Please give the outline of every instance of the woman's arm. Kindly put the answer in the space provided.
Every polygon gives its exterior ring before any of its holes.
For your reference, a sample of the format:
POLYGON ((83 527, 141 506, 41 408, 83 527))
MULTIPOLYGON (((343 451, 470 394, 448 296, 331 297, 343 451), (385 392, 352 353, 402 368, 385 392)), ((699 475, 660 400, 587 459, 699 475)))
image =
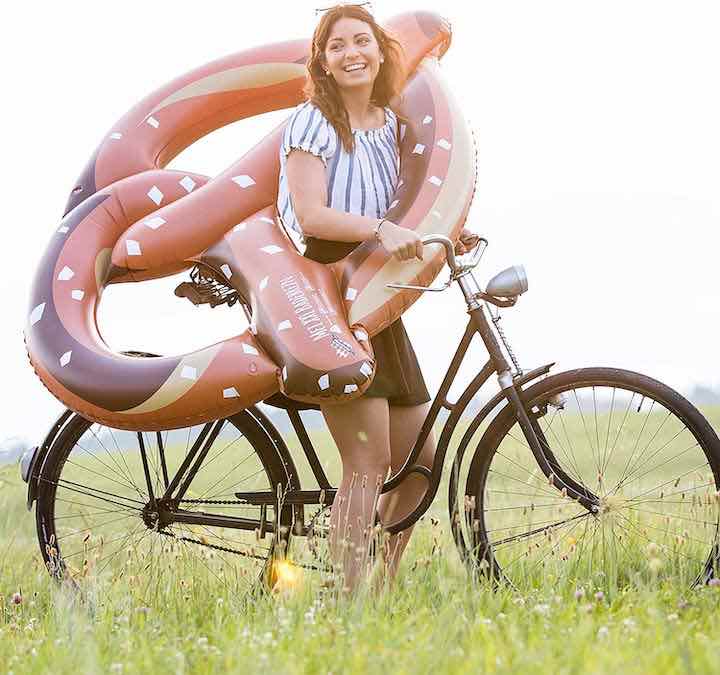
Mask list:
MULTIPOLYGON (((348 242, 356 242, 374 238, 379 219, 345 212, 325 206, 327 199, 327 180, 323 163, 321 159, 312 154, 295 148, 288 156, 286 164, 286 174, 295 216, 304 234, 316 238, 348 242)), ((379 234, 381 243, 386 250, 400 260, 407 260, 414 257, 422 258, 423 250, 420 238, 413 231, 399 227, 387 219, 382 225, 379 234)))
POLYGON ((355 242, 373 238, 378 219, 344 212, 325 206, 327 199, 327 179, 323 162, 316 156, 304 151, 295 149, 287 157, 286 173, 295 216, 305 235, 313 237, 338 241, 355 242))

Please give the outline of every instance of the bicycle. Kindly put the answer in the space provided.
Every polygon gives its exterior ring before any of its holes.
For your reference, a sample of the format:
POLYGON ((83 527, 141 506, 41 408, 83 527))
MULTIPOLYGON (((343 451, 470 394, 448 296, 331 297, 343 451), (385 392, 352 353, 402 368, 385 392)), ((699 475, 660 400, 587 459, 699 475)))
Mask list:
MULTIPOLYGON (((482 238, 472 254, 456 260, 451 240, 440 235, 423 237, 423 243, 444 245, 450 276, 445 285, 430 288, 393 284, 418 291, 442 291, 457 282, 466 302, 470 319, 405 465, 381 487, 385 493, 416 472, 429 484, 423 499, 408 516, 383 528, 393 534, 417 522, 429 509, 439 490, 446 455, 455 434, 461 435, 448 482, 450 526, 455 543, 473 578, 520 586, 564 582, 602 587, 676 579, 694 586, 718 577, 720 508, 720 440, 706 418, 680 394, 650 377, 617 368, 583 368, 550 375, 552 363, 523 372, 492 309, 512 306, 528 286, 523 267, 505 269, 482 289, 474 273, 488 242, 482 238), (490 357, 455 403, 446 398, 475 334, 480 337, 490 357), (416 464, 421 449, 442 411, 446 414, 432 470, 416 464), (467 420, 476 393, 495 374, 501 390, 467 420)), ((147 569, 169 554, 188 573, 211 584, 219 580, 233 589, 281 574, 274 563, 292 554, 292 538, 318 535, 317 520, 336 495, 296 407, 286 411, 317 486, 302 490, 298 469, 283 437, 257 405, 232 416, 187 429, 158 432, 122 432, 92 423, 71 411, 63 412, 42 444, 22 461, 23 478, 28 482, 28 509, 36 501, 36 522, 41 554, 52 576, 76 579, 109 571, 115 579, 129 569, 147 569), (310 506, 318 510, 307 519, 310 506)), ((233 305, 238 299, 215 273, 197 268, 175 292, 197 302, 233 305)))

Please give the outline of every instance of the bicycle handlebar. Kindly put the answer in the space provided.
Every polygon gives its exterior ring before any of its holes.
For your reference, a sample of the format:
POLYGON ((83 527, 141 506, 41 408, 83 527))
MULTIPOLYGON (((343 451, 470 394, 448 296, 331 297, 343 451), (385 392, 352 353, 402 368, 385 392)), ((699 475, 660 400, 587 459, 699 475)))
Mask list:
POLYGON ((447 236, 438 234, 431 234, 421 238, 423 246, 433 243, 439 243, 444 246, 446 253, 446 261, 453 274, 467 271, 477 266, 484 251, 489 242, 484 238, 480 237, 471 258, 467 263, 459 264, 454 251, 454 243, 447 236))
POLYGON ((475 250, 469 262, 460 264, 456 257, 454 249, 454 243, 447 236, 439 234, 430 234, 422 237, 421 240, 423 246, 434 243, 439 243, 445 248, 446 256, 446 261, 451 271, 450 277, 444 285, 437 287, 432 287, 418 286, 400 283, 387 283, 386 287, 391 288, 420 291, 424 292, 428 291, 439 292, 443 291, 449 287, 453 280, 473 269, 477 266, 484 251, 488 244, 488 241, 482 237, 479 237, 475 250))

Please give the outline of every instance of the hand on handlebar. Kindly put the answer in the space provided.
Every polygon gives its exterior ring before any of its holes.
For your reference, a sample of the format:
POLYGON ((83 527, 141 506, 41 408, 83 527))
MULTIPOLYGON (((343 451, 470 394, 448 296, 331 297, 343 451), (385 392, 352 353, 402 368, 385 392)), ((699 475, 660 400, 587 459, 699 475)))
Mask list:
POLYGON ((457 241, 455 244, 454 251, 456 255, 463 255, 475 247, 478 243, 480 239, 479 235, 476 234, 464 227, 457 241))
POLYGON ((407 261, 414 258, 423 259, 423 244, 421 238, 413 231, 399 226, 388 220, 385 220, 380 227, 379 238, 382 245, 385 249, 399 261, 407 261))

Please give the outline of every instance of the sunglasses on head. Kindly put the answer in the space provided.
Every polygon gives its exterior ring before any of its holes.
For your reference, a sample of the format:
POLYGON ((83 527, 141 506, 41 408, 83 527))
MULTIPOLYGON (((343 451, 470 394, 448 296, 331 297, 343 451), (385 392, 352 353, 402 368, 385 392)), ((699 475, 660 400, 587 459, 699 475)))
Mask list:
POLYGON ((370 14, 373 14, 374 11, 372 2, 368 1, 367 2, 357 3, 339 3, 332 6, 327 7, 323 8, 317 8, 314 10, 316 15, 326 12, 338 6, 342 6, 367 7, 370 14))

